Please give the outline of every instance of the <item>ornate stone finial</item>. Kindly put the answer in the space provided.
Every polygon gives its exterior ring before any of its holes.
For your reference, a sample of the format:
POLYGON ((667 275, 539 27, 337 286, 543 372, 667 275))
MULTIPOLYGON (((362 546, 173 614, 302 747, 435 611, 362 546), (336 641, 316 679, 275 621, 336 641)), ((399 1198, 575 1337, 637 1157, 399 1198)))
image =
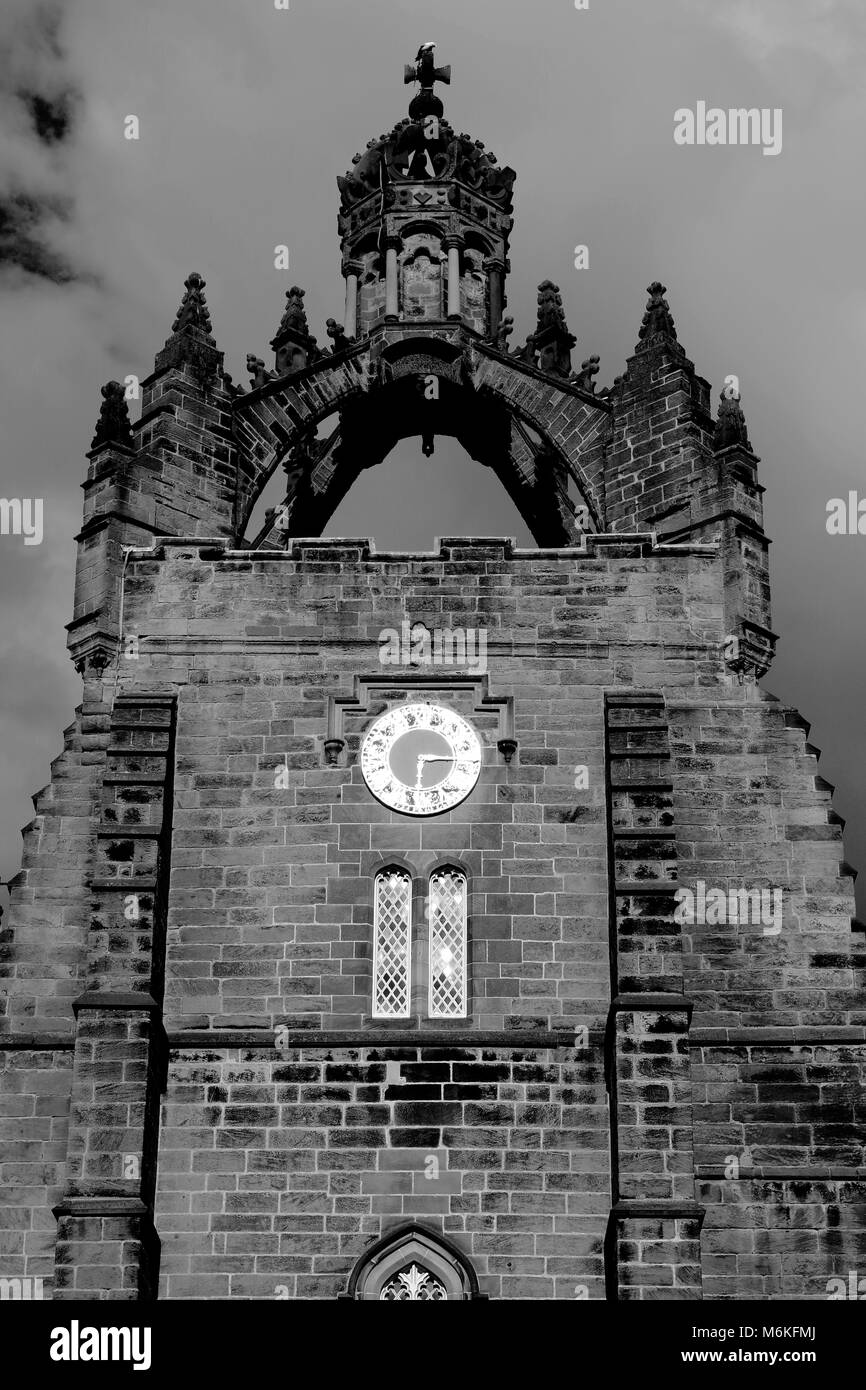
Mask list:
POLYGON ((192 272, 185 281, 185 292, 172 327, 172 333, 181 333, 191 329, 196 329, 208 336, 212 334, 212 325, 204 291, 206 283, 200 274, 192 272))
POLYGON ((305 290, 297 286, 292 286, 286 293, 286 304, 278 331, 278 335, 288 330, 298 335, 309 336, 309 331, 304 304, 305 290))
POLYGON ((247 354, 246 361, 246 369, 250 376, 251 389, 255 390, 262 386, 268 381, 274 378, 274 373, 266 369, 264 361, 253 354, 247 354))
POLYGON ((678 342, 674 321, 668 303, 665 298, 666 288, 661 282, 655 281, 646 289, 649 297, 639 333, 639 341, 635 348, 636 352, 646 350, 659 340, 663 339, 683 352, 678 342))
POLYGON ((576 342, 575 337, 568 331, 559 287, 549 280, 545 280, 538 286, 537 311, 538 318, 534 339, 534 345, 539 354, 538 366, 542 371, 568 377, 571 372, 571 350, 576 342))
POLYGON ((449 86, 451 79, 451 69, 450 65, 439 68, 435 66, 434 54, 436 45, 433 41, 420 45, 414 64, 404 65, 404 84, 415 82, 420 84, 421 90, 413 99, 409 107, 409 116, 415 121, 429 115, 441 117, 444 112, 444 105, 434 91, 434 85, 437 81, 449 86))
POLYGON ((600 358, 598 354, 593 354, 582 362, 580 372, 572 374, 575 384, 583 390, 594 394, 596 390, 594 378, 600 371, 600 358))
POLYGON ((172 326, 172 332, 163 349, 155 358, 155 371, 160 372, 174 368, 187 369, 203 392, 209 392, 217 383, 221 384, 223 354, 219 351, 213 338, 210 316, 204 293, 205 282, 201 275, 194 272, 185 279, 185 291, 172 326))
POLYGON ((720 394, 719 410, 714 434, 713 447, 715 452, 737 445, 752 452, 741 402, 740 394, 725 386, 720 394))
POLYGON ((91 450, 107 446, 119 446, 129 449, 133 449, 133 443, 129 413, 123 384, 116 381, 110 381, 101 388, 103 400, 97 425, 91 445, 91 450))
POLYGON ((538 285, 537 309, 538 315, 537 330, 538 334, 551 327, 559 329, 565 327, 565 319, 559 287, 549 280, 545 280, 538 285))
POLYGON ((277 333, 271 343, 276 355, 276 368, 278 376, 302 368, 322 354, 318 352, 315 338, 310 334, 304 304, 305 291, 298 286, 292 286, 286 293, 286 304, 277 333))
POLYGON ((335 355, 347 349, 350 345, 352 340, 347 337, 344 329, 344 325, 338 323, 332 318, 326 319, 326 331, 327 335, 332 341, 332 353, 335 355))

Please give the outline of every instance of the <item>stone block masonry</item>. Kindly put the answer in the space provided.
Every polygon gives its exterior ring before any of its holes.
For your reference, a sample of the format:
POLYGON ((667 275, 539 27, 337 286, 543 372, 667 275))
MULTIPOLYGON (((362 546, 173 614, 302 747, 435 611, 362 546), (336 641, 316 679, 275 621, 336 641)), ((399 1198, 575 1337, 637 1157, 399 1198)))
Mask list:
MULTIPOLYGON (((64 921, 89 923, 64 972, 33 968, 36 921, 23 893, 8 941, 2 1236, 14 1273, 52 1277, 55 1298, 336 1298, 370 1245, 411 1222, 443 1236, 472 1264, 482 1293, 495 1298, 813 1297, 861 1255, 863 1024, 840 833, 797 718, 725 666, 721 555, 708 544, 664 545, 645 538, 590 537, 575 551, 513 551, 507 541, 446 541, 430 555, 377 555, 367 542, 298 542, 286 552, 236 552, 215 541, 162 540, 127 561, 126 620, 139 635, 138 658, 120 663, 112 718, 103 683, 87 687, 86 711, 69 742, 50 797, 79 815, 77 861, 90 869, 64 888, 64 921), (443 862, 461 866, 469 883, 469 1016, 456 1021, 372 1019, 372 877, 394 861, 408 869, 419 908, 428 873, 443 862), (371 798, 359 775, 363 731, 384 708, 429 689, 475 723, 486 751, 480 782, 465 803, 435 819, 400 817, 371 798), (784 889, 784 929, 776 939, 746 928, 675 924, 672 885, 699 879, 724 885, 773 883, 784 889), (487 629, 489 671, 380 669, 379 633, 404 621, 487 629), (497 746, 507 732, 518 748, 508 763, 497 746), (138 893, 138 918, 124 916, 128 893, 138 893)), ((28 853, 28 882, 48 884, 54 843, 44 828, 28 853)))
MULTIPOLYGON (((40 1279, 55 1300, 245 1299, 578 1300, 819 1299, 856 1284, 866 1253, 864 945, 835 813, 803 720, 758 687, 774 653, 761 487, 738 393, 723 393, 714 421, 709 388, 680 345, 663 284, 652 281, 635 350, 612 385, 596 390, 597 355, 575 370, 562 295, 550 279, 539 284, 536 330, 512 351, 505 292, 515 172, 445 121, 432 47, 424 45, 406 79, 419 81, 406 119, 369 144, 338 184, 347 312, 319 348, 298 285, 288 291, 270 369, 252 352, 249 391, 225 374, 200 276, 193 272, 132 426, 121 383, 107 383, 90 452, 69 644, 83 697, 28 828, 0 950, 0 1275, 40 1279), (431 454, 436 434, 452 436, 507 489, 537 548, 494 538, 444 538, 430 553, 378 553, 370 540, 318 540, 354 479, 409 437, 431 454), (448 811, 418 816, 390 810, 362 777, 361 746, 381 714, 420 699, 443 705, 469 724, 472 780, 448 811), (382 666, 381 637, 405 628, 483 634, 483 664, 456 645, 451 663, 382 666), (779 923, 677 914, 679 887, 694 901, 771 895, 779 923), (246 527, 264 486, 282 464, 286 497, 253 540, 246 527)), ((416 766, 453 761, 427 742, 416 766)))
POLYGON ((428 1047, 421 1045, 376 1048, 294 1048, 276 1059, 270 1048, 173 1050, 162 1124, 157 1222, 163 1246, 161 1296, 172 1298, 334 1298, 344 1289, 352 1267, 372 1240, 414 1219, 450 1237, 473 1260, 483 1292, 497 1298, 602 1297, 609 1180, 602 1067, 599 1050, 579 1052, 563 1047, 428 1047))

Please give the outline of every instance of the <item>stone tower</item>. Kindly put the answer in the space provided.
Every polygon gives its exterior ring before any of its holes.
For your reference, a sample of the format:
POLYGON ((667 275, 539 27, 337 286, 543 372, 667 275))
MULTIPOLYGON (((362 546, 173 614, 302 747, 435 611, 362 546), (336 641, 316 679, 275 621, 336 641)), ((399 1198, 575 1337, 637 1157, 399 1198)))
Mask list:
POLYGON ((200 275, 193 274, 132 426, 120 385, 108 383, 90 452, 69 644, 84 694, 28 828, 3 943, 2 1273, 43 1277, 57 1299, 823 1298, 863 1250, 863 951, 835 814, 802 718, 757 687, 774 654, 760 482, 738 395, 727 387, 714 420, 709 389, 680 344, 662 284, 653 282, 635 349, 611 387, 596 389, 597 356, 576 369, 560 291, 544 279, 533 332, 512 351, 505 296, 514 173, 446 121, 437 88, 451 79, 425 44, 405 75, 417 88, 406 119, 370 144, 338 183, 346 310, 319 347, 295 285, 273 340, 274 368, 250 353, 248 391, 224 373, 200 275), (437 435, 454 435, 509 491, 536 544, 519 550, 506 538, 443 538, 432 553, 380 553, 369 539, 320 539, 330 516, 358 475, 411 435, 430 453, 437 435), (259 535, 246 535, 255 500, 280 465, 287 495, 259 535))

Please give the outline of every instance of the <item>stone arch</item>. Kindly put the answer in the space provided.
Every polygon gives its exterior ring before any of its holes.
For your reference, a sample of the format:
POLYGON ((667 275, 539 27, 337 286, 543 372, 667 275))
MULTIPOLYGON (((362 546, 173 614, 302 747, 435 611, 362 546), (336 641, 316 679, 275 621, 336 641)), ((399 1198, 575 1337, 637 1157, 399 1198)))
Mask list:
POLYGON ((418 217, 401 223, 399 230, 399 234, 401 241, 405 242, 407 237, 420 235, 441 243, 447 233, 445 228, 434 221, 418 217))
POLYGON ((469 1259, 445 1236, 419 1223, 412 1222, 386 1234, 367 1249, 357 1261, 350 1275, 346 1292, 339 1297, 356 1301, 463 1301, 487 1298, 480 1291, 477 1275, 469 1259), (390 1299, 389 1292, 402 1287, 407 1297, 390 1299), (443 1292, 437 1297, 429 1298, 434 1286, 443 1292), (423 1297, 426 1284, 429 1297, 423 1297), (419 1282, 418 1275, 427 1275, 419 1282))
MULTIPOLYGON (((445 333, 428 332, 389 343, 373 360, 368 339, 336 360, 328 357, 288 376, 267 383, 235 400, 233 433, 238 450, 238 532, 242 535, 258 495, 289 450, 330 416, 340 414, 340 429, 333 438, 339 467, 333 467, 326 501, 331 504, 323 525, 361 469, 381 462, 400 439, 419 434, 406 409, 395 410, 409 380, 427 372, 439 378, 447 408, 430 414, 432 433, 455 434, 470 454, 492 468, 508 490, 540 546, 571 543, 555 524, 549 537, 540 533, 536 505, 543 501, 536 476, 537 447, 515 427, 522 421, 536 434, 547 456, 560 461, 584 499, 593 529, 603 529, 603 443, 611 407, 562 379, 552 378, 476 343, 466 349, 445 333)), ((320 535, 314 516, 311 530, 292 528, 293 535, 320 535)))
MULTIPOLYGON (((323 534, 337 508, 364 470, 384 462, 399 441, 396 437, 381 440, 374 453, 368 444, 362 449, 344 443, 339 427, 329 438, 313 469, 310 487, 304 495, 290 492, 251 542, 252 549, 285 548, 289 537, 312 536, 323 534)), ((554 529, 562 515, 555 507, 547 525, 535 514, 536 478, 540 448, 536 449, 516 420, 512 420, 507 459, 494 455, 486 461, 511 499, 538 545, 561 545, 571 543, 578 537, 554 529)), ((570 511, 566 488, 554 497, 545 500, 570 511)))
POLYGON ((371 251, 379 252, 379 239, 377 230, 370 230, 362 235, 354 246, 353 255, 356 258, 371 251))
POLYGON ((467 250, 479 250, 483 256, 492 255, 495 248, 493 238, 486 235, 480 230, 476 228, 467 228, 464 237, 464 245, 467 250))

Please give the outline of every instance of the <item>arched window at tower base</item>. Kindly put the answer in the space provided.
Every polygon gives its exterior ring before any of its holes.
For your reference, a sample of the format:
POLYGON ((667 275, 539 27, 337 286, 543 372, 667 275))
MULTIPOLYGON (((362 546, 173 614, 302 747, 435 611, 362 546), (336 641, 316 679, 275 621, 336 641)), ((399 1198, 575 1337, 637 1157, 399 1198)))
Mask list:
POLYGON ((391 1232, 364 1252, 352 1272, 346 1292, 338 1297, 358 1301, 462 1301, 487 1298, 479 1291, 477 1275, 468 1259, 449 1241, 434 1231, 413 1224, 391 1232))

